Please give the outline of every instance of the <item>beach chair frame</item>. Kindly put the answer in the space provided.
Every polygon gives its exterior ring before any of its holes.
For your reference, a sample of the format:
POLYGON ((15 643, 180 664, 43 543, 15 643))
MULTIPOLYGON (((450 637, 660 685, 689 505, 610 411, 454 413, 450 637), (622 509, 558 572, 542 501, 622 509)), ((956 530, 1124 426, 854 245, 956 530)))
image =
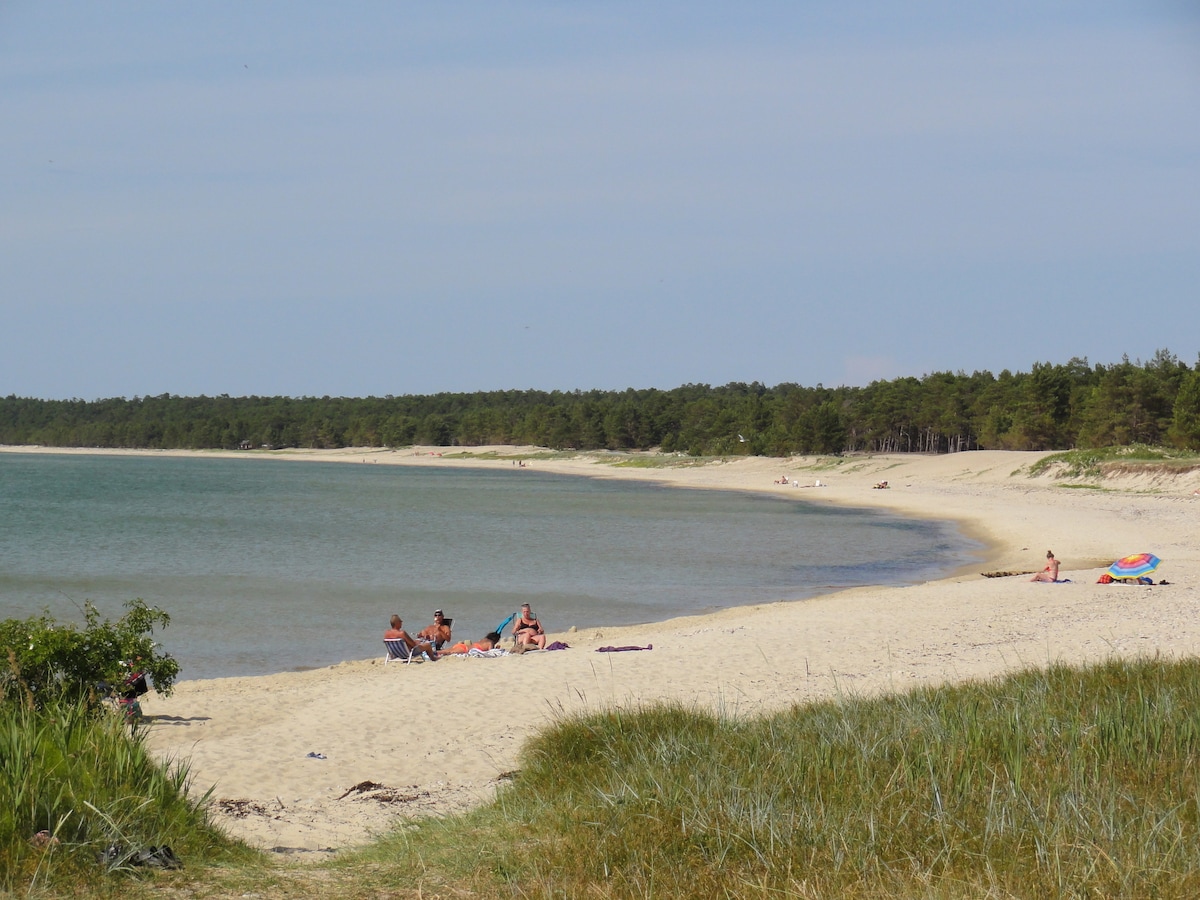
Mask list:
POLYGON ((414 651, 401 639, 384 639, 386 651, 384 661, 385 665, 391 662, 402 662, 410 665, 415 657, 421 655, 414 651))

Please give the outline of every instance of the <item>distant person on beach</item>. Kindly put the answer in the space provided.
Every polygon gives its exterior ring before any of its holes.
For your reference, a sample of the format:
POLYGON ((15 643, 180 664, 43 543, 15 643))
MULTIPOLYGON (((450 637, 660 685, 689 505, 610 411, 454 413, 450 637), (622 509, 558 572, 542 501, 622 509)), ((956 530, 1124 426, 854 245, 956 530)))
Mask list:
POLYGON ((513 634, 518 645, 527 644, 534 644, 540 649, 544 649, 546 640, 544 630, 539 620, 532 612, 529 604, 523 604, 520 613, 513 626, 513 634))
POLYGON ((874 485, 874 489, 889 489, 889 484, 887 480, 878 483, 874 485))
POLYGON ((438 656, 437 652, 431 643, 415 640, 403 629, 402 619, 397 615, 392 615, 390 622, 391 627, 384 633, 384 640, 400 640, 409 648, 410 652, 416 652, 425 654, 432 660, 436 660, 438 656))
POLYGON ((427 627, 417 634, 417 638, 432 643, 436 649, 440 649, 451 640, 451 626, 446 622, 442 609, 435 610, 433 624, 427 627))
POLYGON ((1031 580, 1033 582, 1057 582, 1059 573, 1060 563, 1055 557, 1052 551, 1048 550, 1046 556, 1048 562, 1043 571, 1035 575, 1031 580))

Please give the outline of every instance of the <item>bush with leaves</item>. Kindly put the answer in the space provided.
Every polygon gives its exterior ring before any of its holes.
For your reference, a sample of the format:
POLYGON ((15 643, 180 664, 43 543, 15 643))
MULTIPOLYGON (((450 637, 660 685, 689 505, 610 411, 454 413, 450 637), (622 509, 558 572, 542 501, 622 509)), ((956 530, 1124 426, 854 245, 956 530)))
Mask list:
POLYGON ((0 677, 0 694, 3 698, 39 707, 58 700, 80 701, 93 708, 100 702, 102 684, 121 686, 132 672, 143 672, 158 693, 170 694, 179 669, 178 662, 152 639, 154 628, 166 628, 171 619, 165 611, 136 599, 125 604, 126 612, 117 622, 103 620, 91 602, 85 602, 83 609, 85 624, 81 630, 71 623, 60 623, 47 613, 24 620, 11 619, 0 622, 0 651, 7 659, 7 668, 0 677))

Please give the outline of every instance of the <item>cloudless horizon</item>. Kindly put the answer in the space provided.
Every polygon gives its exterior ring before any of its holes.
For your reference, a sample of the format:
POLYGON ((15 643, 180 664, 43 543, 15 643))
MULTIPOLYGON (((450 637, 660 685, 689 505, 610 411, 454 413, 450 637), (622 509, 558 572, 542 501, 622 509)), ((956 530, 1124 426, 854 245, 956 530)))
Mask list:
POLYGON ((486 390, 613 390, 743 382, 853 385, 938 371, 1027 370, 1037 361, 1148 359, 1161 347, 1196 365, 1200 328, 1200 7, 1176 0, 965 5, 946 2, 565 4, 544 2, 163 4, 0 1, 0 305, 4 326, 0 393, 49 399, 160 395, 376 396, 486 390))

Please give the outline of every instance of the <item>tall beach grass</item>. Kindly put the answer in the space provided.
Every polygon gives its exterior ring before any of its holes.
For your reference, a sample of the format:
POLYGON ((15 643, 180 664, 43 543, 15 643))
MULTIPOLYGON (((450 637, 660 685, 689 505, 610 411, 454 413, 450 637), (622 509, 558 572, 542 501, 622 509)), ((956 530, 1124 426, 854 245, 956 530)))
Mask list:
POLYGON ((80 704, 60 703, 37 709, 25 703, 0 704, 0 891, 37 895, 41 893, 102 893, 119 888, 120 879, 112 880, 113 871, 129 869, 138 851, 166 844, 184 859, 212 858, 235 846, 208 823, 204 797, 189 801, 185 794, 189 772, 185 763, 164 763, 150 755, 141 734, 132 733, 119 714, 96 716, 80 704))
POLYGON ((392 859, 407 873, 426 873, 425 887, 467 883, 481 896, 574 897, 1200 897, 1200 661, 1116 661, 1082 670, 1056 666, 987 683, 924 689, 897 697, 870 699, 846 697, 752 720, 723 719, 694 709, 667 706, 570 718, 545 732, 528 746, 522 770, 491 807, 465 819, 421 824, 340 865, 392 859))

